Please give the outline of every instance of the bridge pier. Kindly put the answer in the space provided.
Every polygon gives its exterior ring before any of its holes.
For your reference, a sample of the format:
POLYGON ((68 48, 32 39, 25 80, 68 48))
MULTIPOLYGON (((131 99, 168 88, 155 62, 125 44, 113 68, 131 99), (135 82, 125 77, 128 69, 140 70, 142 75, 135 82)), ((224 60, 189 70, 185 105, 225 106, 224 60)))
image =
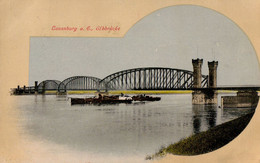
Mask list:
POLYGON ((259 99, 258 94, 256 90, 241 90, 237 92, 237 96, 225 96, 221 97, 221 102, 222 107, 231 108, 252 108, 257 106, 259 99))
POLYGON ((35 92, 34 92, 37 96, 38 92, 38 81, 35 81, 35 87, 34 85, 35 89, 34 87, 35 92))
POLYGON ((41 94, 42 92, 42 95, 45 95, 45 90, 46 92, 45 88, 45 84, 47 83, 43 82, 42 90, 41 94))
POLYGON ((192 104, 205 104, 205 93, 201 91, 196 90, 192 92, 192 104))
POLYGON ((199 88, 197 89, 199 90, 194 90, 192 94, 192 104, 217 104, 218 100, 217 91, 212 88, 216 88, 217 84, 217 70, 218 62, 216 61, 208 62, 209 74, 208 85, 208 89, 200 90, 199 89, 200 87, 201 89, 201 79, 202 75, 201 73, 201 69, 203 62, 203 60, 201 59, 194 59, 196 60, 192 60, 193 68, 194 79, 194 83, 193 88, 199 88))
POLYGON ((217 104, 218 100, 217 96, 217 92, 214 90, 210 89, 207 89, 203 90, 196 90, 192 92, 192 104, 217 104))

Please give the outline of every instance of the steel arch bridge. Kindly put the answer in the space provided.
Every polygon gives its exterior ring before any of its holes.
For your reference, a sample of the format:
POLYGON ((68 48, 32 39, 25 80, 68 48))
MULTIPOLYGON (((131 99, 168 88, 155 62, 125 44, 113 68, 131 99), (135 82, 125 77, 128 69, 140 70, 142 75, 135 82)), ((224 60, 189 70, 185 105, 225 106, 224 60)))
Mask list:
POLYGON ((57 90, 59 85, 61 82, 57 80, 45 80, 43 81, 39 84, 37 88, 39 93, 41 93, 47 90, 57 90))
MULTIPOLYGON (((146 68, 137 68, 120 71, 112 74, 106 77, 100 81, 100 85, 99 89, 112 90, 185 90, 193 88, 193 73, 194 72, 180 69, 167 68, 159 67, 150 67, 146 68)), ((208 87, 208 75, 202 75, 202 87, 208 87)))
MULTIPOLYGON (((120 71, 107 76, 103 79, 98 78, 90 76, 76 76, 70 77, 66 79, 61 82, 57 80, 46 80, 42 82, 38 85, 38 92, 40 93, 46 90, 58 90, 58 92, 65 92, 68 90, 189 90, 193 88, 194 81, 193 72, 186 70, 169 68, 159 67, 148 67, 146 68, 137 68, 120 71)), ((202 88, 208 88, 208 75, 202 75, 202 88)))
POLYGON ((101 79, 95 77, 89 76, 72 76, 74 77, 70 77, 62 81, 59 85, 57 90, 59 91, 57 92, 66 92, 68 90, 98 90, 99 86, 99 81, 100 83, 101 79))

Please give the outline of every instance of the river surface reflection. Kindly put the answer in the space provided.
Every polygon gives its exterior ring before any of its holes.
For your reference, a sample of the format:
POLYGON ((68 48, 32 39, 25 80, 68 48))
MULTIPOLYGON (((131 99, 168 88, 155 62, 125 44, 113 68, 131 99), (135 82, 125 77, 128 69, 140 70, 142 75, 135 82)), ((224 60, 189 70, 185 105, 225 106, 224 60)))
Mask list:
POLYGON ((159 150, 161 146, 165 146, 178 141, 183 138, 208 129, 246 114, 255 110, 249 108, 237 109, 221 109, 217 106, 191 105, 191 94, 178 94, 176 95, 157 95, 162 97, 161 101, 151 102, 141 102, 130 104, 106 105, 97 106, 93 105, 75 105, 71 106, 68 97, 56 97, 55 95, 19 96, 13 96, 17 102, 17 106, 21 111, 22 114, 21 123, 26 133, 38 138, 57 144, 64 145, 74 150, 85 151, 93 153, 106 154, 116 156, 139 156, 143 158, 147 155, 153 154, 159 150))

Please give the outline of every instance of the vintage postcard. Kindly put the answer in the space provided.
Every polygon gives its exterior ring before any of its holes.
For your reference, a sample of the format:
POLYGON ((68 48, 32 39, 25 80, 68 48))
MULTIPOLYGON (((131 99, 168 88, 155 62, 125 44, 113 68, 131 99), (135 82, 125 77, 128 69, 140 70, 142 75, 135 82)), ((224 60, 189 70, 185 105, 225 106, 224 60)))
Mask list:
POLYGON ((259 53, 259 15, 260 3, 256 1, 188 1, 127 1, 123 0, 97 1, 36 1, 30 0, 22 1, 9 0, 1 2, 0 71, 1 81, 0 94, 1 98, 0 117, 0 162, 38 163, 45 162, 77 162, 81 163, 128 162, 259 162, 260 133, 257 129, 260 122, 258 107, 260 84, 259 53))

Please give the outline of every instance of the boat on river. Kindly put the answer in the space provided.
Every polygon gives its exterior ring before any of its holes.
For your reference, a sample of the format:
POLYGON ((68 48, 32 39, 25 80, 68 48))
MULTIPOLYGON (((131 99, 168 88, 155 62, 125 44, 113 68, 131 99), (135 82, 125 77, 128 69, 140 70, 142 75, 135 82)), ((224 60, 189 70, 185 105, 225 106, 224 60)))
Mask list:
POLYGON ((112 96, 105 96, 99 95, 98 99, 97 97, 83 98, 71 98, 71 105, 80 104, 112 104, 127 103, 131 103, 133 101, 131 97, 125 96, 120 96, 116 95, 112 96))
POLYGON ((143 101, 141 102, 148 101, 157 101, 161 100, 161 97, 156 97, 148 96, 144 94, 145 95, 138 95, 130 97, 130 96, 125 95, 121 93, 121 95, 110 95, 112 96, 98 94, 98 97, 82 98, 71 98, 71 105, 80 104, 111 104, 128 103, 132 103, 132 101, 143 101))
POLYGON ((160 101, 161 99, 161 97, 156 97, 148 96, 144 94, 145 95, 137 95, 132 97, 133 101, 160 101))

